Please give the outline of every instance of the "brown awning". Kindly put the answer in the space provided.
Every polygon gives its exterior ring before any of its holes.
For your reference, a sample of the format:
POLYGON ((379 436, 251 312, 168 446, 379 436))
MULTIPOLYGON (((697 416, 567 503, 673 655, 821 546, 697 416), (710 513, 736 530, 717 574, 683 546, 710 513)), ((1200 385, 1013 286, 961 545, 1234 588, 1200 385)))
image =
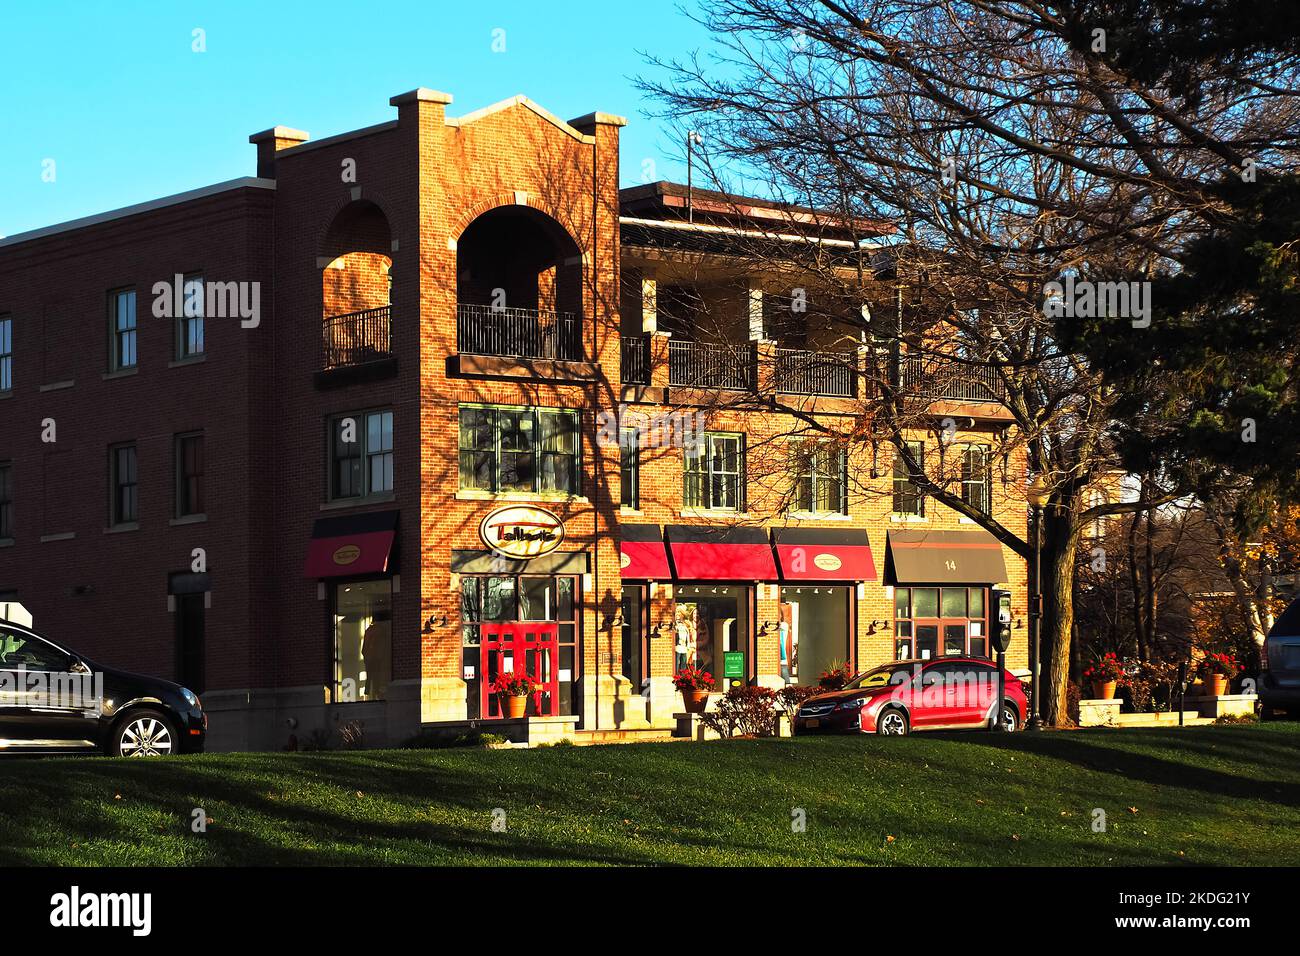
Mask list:
POLYGON ((933 584, 1000 584, 1008 580, 1001 544, 987 531, 977 529, 954 531, 928 530, 889 530, 884 583, 890 585, 933 584))

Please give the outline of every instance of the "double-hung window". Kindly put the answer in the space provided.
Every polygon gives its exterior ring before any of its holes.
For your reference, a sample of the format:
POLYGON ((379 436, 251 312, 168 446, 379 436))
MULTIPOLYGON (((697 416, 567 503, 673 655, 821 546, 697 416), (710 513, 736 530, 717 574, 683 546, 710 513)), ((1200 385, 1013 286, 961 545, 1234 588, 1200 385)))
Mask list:
POLYGON ((0 394, 6 393, 12 390, 13 384, 13 319, 9 316, 0 316, 0 394))
POLYGON ((983 514, 990 514, 991 502, 991 488, 988 446, 973 445, 963 448, 961 474, 961 495, 963 502, 970 505, 983 514))
POLYGON ((498 493, 579 494, 581 489, 580 443, 580 414, 573 410, 506 406, 464 405, 459 408, 459 485, 460 489, 498 493))
POLYGON ((204 276, 200 273, 191 273, 183 277, 182 305, 181 314, 177 317, 176 336, 176 358, 181 361, 205 354, 205 322, 206 299, 204 276))
POLYGON ((175 445, 176 499, 175 517, 180 518, 202 515, 205 511, 203 488, 204 468, 204 435, 200 432, 177 436, 175 445))
POLYGON ((135 444, 124 444, 110 447, 110 471, 112 494, 110 505, 110 525, 115 527, 137 523, 138 519, 138 475, 137 450, 135 444))
POLYGON ((394 457, 393 412, 388 409, 338 415, 330 422, 330 497, 335 500, 357 498, 389 493, 394 490, 394 457))
POLYGON ((744 493, 745 435, 736 433, 704 432, 699 442, 684 449, 683 502, 685 507, 711 510, 740 511, 744 510, 744 493))
POLYGON ((0 541, 14 538, 13 468, 11 463, 5 462, 0 464, 0 541))
POLYGON ((620 505, 625 508, 639 511, 640 503, 640 453, 641 431, 637 428, 622 428, 620 432, 620 505))
POLYGON ((137 367, 137 336, 136 293, 134 289, 125 289, 109 293, 109 371, 114 372, 137 367))
POLYGON ((796 479, 794 499, 795 510, 808 513, 827 514, 843 514, 845 510, 847 473, 844 449, 837 445, 820 441, 807 449, 798 458, 800 471, 796 479))
MULTIPOLYGON (((892 512, 897 515, 923 517, 925 500, 902 454, 898 453, 895 458, 893 469, 893 493, 892 512)), ((924 470, 924 443, 920 441, 907 441, 906 445, 909 453, 916 463, 918 469, 924 470)))

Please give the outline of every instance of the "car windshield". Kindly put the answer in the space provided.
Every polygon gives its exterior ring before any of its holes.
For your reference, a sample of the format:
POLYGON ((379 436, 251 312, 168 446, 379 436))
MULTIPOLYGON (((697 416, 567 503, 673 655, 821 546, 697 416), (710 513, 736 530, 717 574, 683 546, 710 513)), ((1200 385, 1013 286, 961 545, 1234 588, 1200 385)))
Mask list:
POLYGON ((905 682, 911 678, 913 671, 913 664, 888 664, 870 670, 858 676, 845 685, 845 689, 866 689, 900 684, 905 682))

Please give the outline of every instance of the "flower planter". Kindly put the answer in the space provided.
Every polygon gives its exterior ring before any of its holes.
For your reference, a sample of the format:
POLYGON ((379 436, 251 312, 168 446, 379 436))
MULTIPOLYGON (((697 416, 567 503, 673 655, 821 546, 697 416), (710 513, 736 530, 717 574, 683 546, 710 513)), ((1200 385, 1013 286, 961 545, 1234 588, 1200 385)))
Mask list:
POLYGON ((1117 685, 1117 681, 1093 681, 1092 684, 1094 699, 1105 700, 1110 700, 1114 699, 1117 685))
POLYGON ((705 712, 708 700, 709 691, 701 689, 685 689, 681 691, 683 696, 685 709, 687 713, 697 714, 705 712))
POLYGON ((1218 697, 1227 695, 1228 683, 1228 678, 1226 674, 1216 674, 1211 675, 1209 689, 1212 696, 1218 697))
POLYGON ((503 716, 513 719, 518 719, 524 717, 527 709, 528 697, 525 695, 516 696, 506 695, 501 695, 500 699, 503 716))

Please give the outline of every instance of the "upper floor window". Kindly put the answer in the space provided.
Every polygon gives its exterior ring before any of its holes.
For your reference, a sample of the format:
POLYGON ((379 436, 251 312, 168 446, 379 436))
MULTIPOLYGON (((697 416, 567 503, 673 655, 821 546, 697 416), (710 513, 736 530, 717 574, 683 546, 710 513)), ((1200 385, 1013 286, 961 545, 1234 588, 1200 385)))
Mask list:
POLYGON ((109 294, 109 316, 110 322, 109 367, 110 371, 118 371, 135 367, 137 363, 137 342, 136 291, 131 289, 115 291, 109 294))
POLYGON ((988 446, 976 445, 967 447, 962 451, 961 472, 961 493, 962 501, 970 505, 983 514, 989 514, 991 507, 991 487, 988 446))
POLYGON ((13 357, 12 337, 13 327, 13 319, 8 316, 2 316, 0 320, 0 393, 12 391, 13 381, 12 367, 13 357))
POLYGON ((683 507, 713 510, 740 511, 744 508, 745 435, 736 433, 705 432, 697 445, 685 449, 683 479, 683 507))
POLYGON ((558 409, 463 405, 459 408, 459 483, 461 489, 500 492, 579 494, 581 489, 580 450, 580 415, 575 411, 558 409))
POLYGON ((13 467, 11 463, 0 463, 0 541, 14 538, 13 467))
POLYGON ((620 433, 620 506, 638 511, 640 507, 640 453, 641 431, 636 428, 622 428, 620 433))
POLYGON ((331 472, 330 497, 334 499, 356 498, 392 492, 394 488, 394 459, 393 412, 388 409, 337 416, 332 420, 330 430, 330 450, 331 472))
POLYGON ((137 449, 133 443, 110 447, 110 465, 112 496, 110 504, 110 525, 117 526, 138 522, 138 476, 137 449))
POLYGON ((202 273, 192 273, 184 276, 181 314, 177 317, 176 338, 176 360, 183 360, 205 354, 205 283, 202 273))
POLYGON ((811 513, 828 513, 841 514, 845 512, 847 474, 844 448, 820 441, 799 456, 799 473, 795 482, 794 505, 796 511, 811 513))
MULTIPOLYGON (((903 456, 900 452, 895 458, 893 469, 893 495, 892 512, 899 515, 923 517, 925 512, 925 499, 914 479, 914 475, 909 469, 903 456)), ((924 471, 924 441, 909 441, 905 443, 908 451, 920 471, 924 471)))
POLYGON ((176 500, 175 517, 180 518, 205 514, 205 502, 203 490, 204 478, 204 435, 200 432, 177 436, 175 448, 176 490, 176 500))

